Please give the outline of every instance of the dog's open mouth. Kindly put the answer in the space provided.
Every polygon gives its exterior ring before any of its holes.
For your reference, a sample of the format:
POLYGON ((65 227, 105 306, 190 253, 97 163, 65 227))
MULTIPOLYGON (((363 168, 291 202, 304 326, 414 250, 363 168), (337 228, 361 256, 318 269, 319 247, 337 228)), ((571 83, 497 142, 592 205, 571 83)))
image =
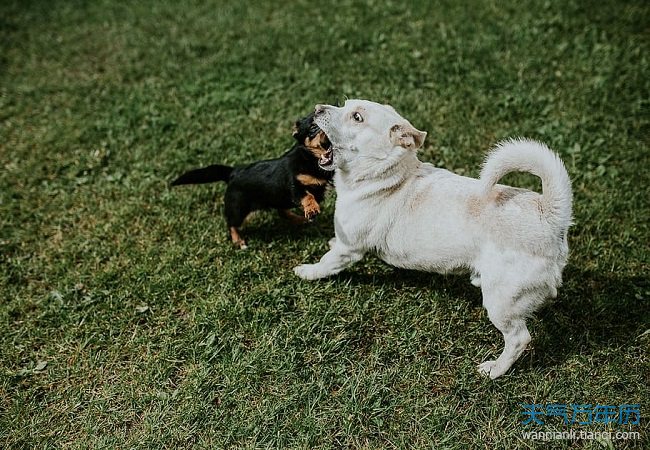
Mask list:
POLYGON ((320 132, 322 133, 321 144, 322 148, 327 150, 320 157, 318 163, 321 168, 325 170, 334 170, 334 159, 333 150, 331 142, 324 132, 320 132))
POLYGON ((332 170, 334 169, 333 164, 334 160, 333 156, 333 152, 330 147, 330 149, 320 158, 318 163, 321 168, 325 170, 332 170))

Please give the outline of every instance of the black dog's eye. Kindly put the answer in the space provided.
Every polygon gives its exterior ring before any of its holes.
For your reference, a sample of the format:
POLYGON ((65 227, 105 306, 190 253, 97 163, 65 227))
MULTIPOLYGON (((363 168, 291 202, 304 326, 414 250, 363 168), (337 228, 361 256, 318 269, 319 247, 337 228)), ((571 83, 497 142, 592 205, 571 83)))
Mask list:
POLYGON ((360 123, 363 122, 363 118, 359 112, 354 112, 352 115, 352 119, 356 122, 360 123))

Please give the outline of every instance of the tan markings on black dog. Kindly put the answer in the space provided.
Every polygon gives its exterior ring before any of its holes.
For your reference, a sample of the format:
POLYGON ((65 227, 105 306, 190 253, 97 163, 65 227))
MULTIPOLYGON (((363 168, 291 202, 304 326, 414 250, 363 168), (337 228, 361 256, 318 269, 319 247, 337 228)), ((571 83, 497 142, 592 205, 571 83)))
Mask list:
POLYGON ((292 212, 291 210, 287 209, 282 209, 284 210, 279 210, 280 215, 286 219, 291 223, 295 225, 300 225, 304 224, 309 220, 304 217, 298 215, 292 212))
POLYGON ((301 205, 303 209, 305 218, 310 220, 320 213, 320 208, 318 203, 312 194, 308 192, 301 200, 301 205))
POLYGON ((307 186, 323 186, 329 182, 325 179, 318 178, 308 174, 299 174, 296 178, 302 185, 307 186))
POLYGON ((230 230, 231 241, 232 239, 233 244, 237 246, 241 249, 246 249, 247 247, 246 243, 245 243, 244 239, 242 239, 237 228, 235 227, 230 227, 229 232, 230 230))
POLYGON ((327 142, 327 137, 323 131, 319 131, 313 138, 306 137, 304 144, 318 159, 328 151, 325 147, 327 142))

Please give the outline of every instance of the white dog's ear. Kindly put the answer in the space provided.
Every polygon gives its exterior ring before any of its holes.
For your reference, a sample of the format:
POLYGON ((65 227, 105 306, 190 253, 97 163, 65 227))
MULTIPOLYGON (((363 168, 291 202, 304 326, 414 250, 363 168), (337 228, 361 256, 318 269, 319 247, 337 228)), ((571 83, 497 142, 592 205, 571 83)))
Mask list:
POLYGON ((414 150, 421 148, 428 133, 415 129, 409 122, 404 124, 397 124, 390 128, 390 139, 393 144, 407 149, 414 150))

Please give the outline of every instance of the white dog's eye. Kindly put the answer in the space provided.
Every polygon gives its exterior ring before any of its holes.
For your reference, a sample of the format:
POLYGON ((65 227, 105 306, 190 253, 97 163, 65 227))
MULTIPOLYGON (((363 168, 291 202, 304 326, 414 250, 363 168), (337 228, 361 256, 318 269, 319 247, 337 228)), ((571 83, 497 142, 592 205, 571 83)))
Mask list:
POLYGON ((355 122, 359 122, 359 123, 363 122, 363 118, 359 112, 354 112, 352 115, 352 117, 355 122))

